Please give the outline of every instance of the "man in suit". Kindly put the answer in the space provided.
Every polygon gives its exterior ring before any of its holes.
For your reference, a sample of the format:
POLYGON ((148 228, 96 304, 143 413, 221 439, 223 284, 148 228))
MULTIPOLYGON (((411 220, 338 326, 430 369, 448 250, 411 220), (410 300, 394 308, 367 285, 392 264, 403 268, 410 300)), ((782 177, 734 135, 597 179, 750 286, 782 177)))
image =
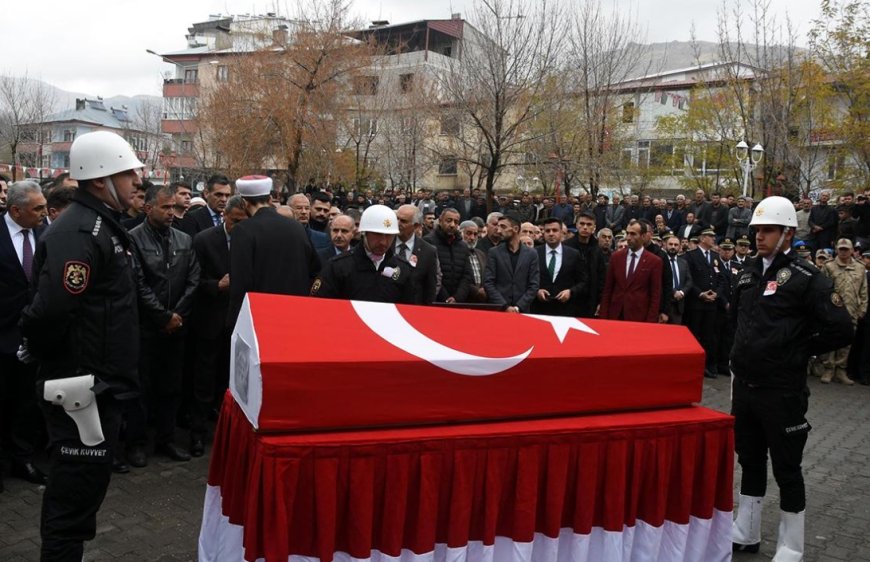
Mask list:
POLYGON ((645 250, 643 246, 643 236, 648 230, 647 224, 634 220, 626 228, 628 247, 614 253, 610 260, 605 280, 600 309, 600 316, 607 319, 646 322, 658 322, 661 300, 663 263, 659 257, 645 250))
POLYGON ((487 264, 484 280, 484 285, 489 302, 505 306, 508 313, 530 312, 530 307, 538 291, 540 279, 538 256, 534 250, 520 243, 519 235, 520 221, 512 215, 505 215, 498 219, 498 231, 502 242, 487 253, 487 264))
POLYGON ((665 221, 668 228, 674 233, 678 232, 685 223, 686 219, 685 210, 683 209, 675 208, 676 204, 674 201, 668 201, 664 214, 665 221))
POLYGON ((417 293, 415 303, 429 305, 434 301, 440 285, 438 277, 439 266, 437 253, 436 249, 419 235, 418 231, 422 226, 422 214, 416 206, 408 204, 400 207, 396 212, 399 232, 394 242, 394 253, 400 258, 410 263, 413 269, 413 283, 416 288, 417 293))
POLYGON ((307 197, 303 194, 297 193, 290 197, 288 201, 288 206, 292 209, 295 219, 303 226, 307 236, 316 251, 319 251, 329 246, 329 238, 326 233, 311 229, 309 224, 310 216, 310 203, 307 197))
POLYGON ((721 302, 726 302, 727 284, 720 258, 713 250, 715 231, 711 229, 705 229, 700 233, 698 247, 688 252, 685 256, 693 282, 687 298, 688 326, 705 351, 706 359, 704 376, 708 378, 716 378, 718 368, 717 364, 718 342, 716 331, 716 319, 721 302))
POLYGON ((208 413, 216 408, 228 384, 230 343, 231 330, 226 327, 226 319, 229 305, 230 273, 230 248, 232 231, 237 224, 248 218, 241 197, 237 195, 229 198, 223 211, 223 223, 204 230, 195 236, 193 246, 200 265, 200 278, 192 318, 192 335, 196 348, 193 384, 193 399, 190 423, 191 434, 190 445, 190 454, 195 457, 203 456, 208 413))
POLYGON ((191 223, 191 232, 187 232, 193 236, 206 229, 222 224, 224 211, 228 200, 232 193, 230 181, 226 176, 218 174, 211 176, 208 180, 203 194, 207 204, 187 214, 191 223))
POLYGON ((563 223, 558 218, 548 218, 542 224, 544 244, 537 247, 540 276, 539 287, 536 298, 531 307, 533 313, 539 314, 578 317, 578 302, 586 290, 588 273, 578 251, 563 244, 563 223))
POLYGON ((683 324, 685 309, 685 299, 692 285, 692 281, 687 262, 683 257, 679 255, 681 247, 679 238, 674 235, 665 238, 666 258, 671 279, 668 289, 669 293, 666 299, 666 309, 667 323, 674 324, 683 324))
POLYGON ((321 267, 327 261, 333 257, 349 250, 356 231, 355 221, 347 215, 337 215, 330 221, 329 231, 331 239, 331 245, 317 252, 321 262, 321 267))
MULTIPOLYGON (((12 183, 7 192, 7 211, 0 219, 0 308, 0 449, 9 456, 13 475, 37 484, 44 484, 47 478, 32 462, 37 434, 41 421, 35 398, 36 371, 35 364, 25 364, 19 361, 16 355, 22 340, 19 324, 22 309, 28 303, 31 283, 33 279, 33 259, 37 236, 41 233, 43 220, 47 213, 47 204, 39 185, 31 180, 12 183)), ((0 472, 0 490, 2 490, 2 472, 0 472)))
POLYGON ((320 268, 320 261, 302 225, 297 221, 280 216, 271 202, 272 179, 264 176, 247 176, 237 180, 236 185, 250 219, 235 226, 230 253, 230 303, 227 320, 230 327, 234 326, 245 294, 251 292, 304 296, 309 294, 312 280, 320 268))
POLYGON ((577 235, 565 241, 565 245, 579 251, 581 258, 582 267, 586 270, 586 290, 577 303, 577 315, 584 317, 593 317, 600 302, 601 293, 603 289, 606 270, 606 262, 603 254, 594 235, 596 225, 594 213, 586 211, 579 214, 576 218, 577 235))

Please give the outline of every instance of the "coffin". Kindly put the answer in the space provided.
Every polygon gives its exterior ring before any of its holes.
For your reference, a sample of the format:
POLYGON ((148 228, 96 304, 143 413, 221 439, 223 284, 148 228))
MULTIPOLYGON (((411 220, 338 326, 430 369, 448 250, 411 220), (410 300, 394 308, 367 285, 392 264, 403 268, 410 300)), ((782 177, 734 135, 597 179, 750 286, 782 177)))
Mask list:
POLYGON ((479 422, 686 406, 701 399, 704 359, 703 350, 686 328, 679 326, 569 318, 262 294, 251 293, 245 299, 232 336, 230 390, 252 425, 260 431, 289 432, 479 422))

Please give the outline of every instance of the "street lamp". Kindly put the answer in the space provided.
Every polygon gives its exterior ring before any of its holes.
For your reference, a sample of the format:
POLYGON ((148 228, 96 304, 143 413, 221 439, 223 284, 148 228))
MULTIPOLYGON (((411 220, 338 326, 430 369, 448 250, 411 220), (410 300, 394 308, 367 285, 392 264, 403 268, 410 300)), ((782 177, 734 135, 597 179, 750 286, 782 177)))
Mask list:
POLYGON ((750 177, 750 173, 756 168, 763 156, 764 150, 761 144, 757 144, 753 146, 750 153, 749 147, 745 140, 741 140, 735 147, 735 155, 739 165, 744 174, 743 179, 742 194, 745 198, 748 193, 750 177))

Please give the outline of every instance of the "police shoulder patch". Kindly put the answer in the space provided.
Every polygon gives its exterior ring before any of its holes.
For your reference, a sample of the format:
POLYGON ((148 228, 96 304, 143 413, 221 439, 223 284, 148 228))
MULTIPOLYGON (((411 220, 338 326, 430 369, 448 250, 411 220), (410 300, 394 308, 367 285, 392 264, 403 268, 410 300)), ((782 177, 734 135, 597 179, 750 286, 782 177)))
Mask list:
POLYGON ((792 274, 791 270, 787 268, 783 268, 776 272, 776 281, 777 285, 784 285, 790 278, 792 274))
POLYGON ((63 282, 65 290, 74 295, 81 294, 87 287, 89 282, 90 266, 84 262, 76 261, 67 261, 64 267, 63 282))
POLYGON ((815 265, 808 262, 804 263, 798 263, 796 260, 791 263, 792 268, 807 276, 812 277, 814 274, 819 272, 819 270, 815 265))
POLYGON ((831 295, 831 301, 834 306, 841 307, 844 305, 842 298, 837 292, 832 292, 831 295))
POLYGON ((401 273, 401 269, 398 267, 396 267, 393 272, 393 273, 391 277, 393 281, 397 281, 400 277, 401 273))

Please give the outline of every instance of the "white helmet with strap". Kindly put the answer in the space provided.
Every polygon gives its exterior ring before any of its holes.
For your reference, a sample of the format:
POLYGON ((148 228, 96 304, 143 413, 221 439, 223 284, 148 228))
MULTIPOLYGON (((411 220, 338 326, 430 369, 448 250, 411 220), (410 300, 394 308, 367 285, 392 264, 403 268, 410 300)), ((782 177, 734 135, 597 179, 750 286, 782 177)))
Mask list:
POLYGON ((797 228, 797 218, 794 204, 785 197, 777 196, 771 196, 762 200, 754 210, 752 218, 749 226, 772 225, 781 226, 793 228, 797 228))
POLYGON ((70 149, 70 178, 77 180, 86 180, 107 177, 118 173, 145 167, 127 141, 117 134, 109 131, 95 131, 77 137, 73 142, 70 149))
POLYGON ((360 220, 359 229, 360 233, 370 232, 386 234, 399 234, 397 215, 395 211, 384 205, 372 205, 363 212, 360 220))

